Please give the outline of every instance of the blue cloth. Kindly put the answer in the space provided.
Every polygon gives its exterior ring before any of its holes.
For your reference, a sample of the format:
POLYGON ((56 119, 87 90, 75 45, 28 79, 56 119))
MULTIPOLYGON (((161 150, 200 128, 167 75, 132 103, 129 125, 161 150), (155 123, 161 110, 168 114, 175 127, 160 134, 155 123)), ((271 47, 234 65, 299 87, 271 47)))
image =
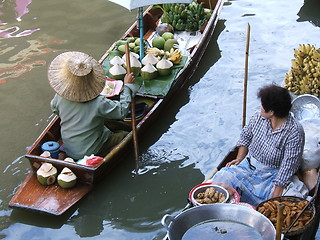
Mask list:
POLYGON ((248 157, 242 161, 239 165, 233 165, 230 167, 226 167, 222 168, 219 172, 217 172, 212 181, 214 184, 223 183, 228 185, 236 189, 241 197, 241 202, 245 202, 250 204, 256 206, 261 202, 267 200, 270 196, 273 190, 274 186, 273 182, 278 173, 279 169, 267 166, 259 162, 252 157, 248 157))

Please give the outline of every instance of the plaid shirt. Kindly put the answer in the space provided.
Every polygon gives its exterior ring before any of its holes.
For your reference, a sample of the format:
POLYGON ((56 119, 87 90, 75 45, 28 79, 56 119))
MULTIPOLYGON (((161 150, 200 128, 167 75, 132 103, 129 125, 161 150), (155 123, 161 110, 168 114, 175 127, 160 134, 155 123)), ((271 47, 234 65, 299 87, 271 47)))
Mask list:
POLYGON ((297 171, 301 165, 304 142, 304 132, 302 126, 289 114, 287 121, 276 130, 272 130, 271 124, 270 120, 263 118, 258 111, 250 120, 250 122, 244 127, 239 140, 236 146, 248 146, 249 154, 258 161, 267 166, 280 169, 274 181, 275 185, 285 187, 290 183, 290 179, 297 171))

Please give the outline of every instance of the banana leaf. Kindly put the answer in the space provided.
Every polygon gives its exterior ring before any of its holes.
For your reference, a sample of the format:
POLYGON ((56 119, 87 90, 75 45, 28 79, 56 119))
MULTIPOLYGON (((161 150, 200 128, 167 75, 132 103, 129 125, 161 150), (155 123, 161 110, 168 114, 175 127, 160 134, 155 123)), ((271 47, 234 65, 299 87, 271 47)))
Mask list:
MULTIPOLYGON (((181 62, 178 64, 174 64, 173 69, 172 74, 171 74, 167 76, 158 76, 157 78, 150 80, 144 80, 141 76, 137 76, 135 77, 136 83, 137 84, 141 86, 138 92, 139 94, 144 95, 149 95, 159 97, 164 97, 169 92, 170 88, 176 77, 181 68, 185 65, 185 63, 187 60, 187 56, 183 56, 181 62)), ((110 60, 115 56, 123 57, 122 56, 118 51, 111 51, 108 56, 104 61, 102 65, 107 76, 108 76, 110 67, 110 60)))

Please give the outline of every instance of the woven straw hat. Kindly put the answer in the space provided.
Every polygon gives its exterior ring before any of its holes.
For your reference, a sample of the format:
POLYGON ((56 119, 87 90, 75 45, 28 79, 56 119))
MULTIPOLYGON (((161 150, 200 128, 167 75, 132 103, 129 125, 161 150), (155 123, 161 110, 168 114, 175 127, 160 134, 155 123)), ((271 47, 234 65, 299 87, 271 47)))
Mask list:
POLYGON ((51 63, 48 70, 48 79, 51 86, 55 91, 59 95, 64 98, 71 101, 80 102, 85 102, 91 100, 95 98, 100 94, 104 87, 106 82, 106 78, 102 66, 93 58, 87 54, 80 52, 72 51, 63 53, 57 56, 51 63))

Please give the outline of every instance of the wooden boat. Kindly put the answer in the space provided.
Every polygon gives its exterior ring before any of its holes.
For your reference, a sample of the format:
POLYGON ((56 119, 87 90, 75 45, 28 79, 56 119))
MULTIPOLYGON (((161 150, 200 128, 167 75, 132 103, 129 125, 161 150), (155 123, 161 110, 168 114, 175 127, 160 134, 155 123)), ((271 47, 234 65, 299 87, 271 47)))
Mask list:
MULTIPOLYGON (((104 176, 129 153, 133 151, 133 135, 132 131, 128 134, 126 138, 108 153, 104 158, 103 162, 93 167, 72 163, 57 159, 41 157, 41 145, 48 141, 54 141, 62 144, 60 129, 60 119, 56 116, 44 130, 28 151, 25 156, 29 161, 31 166, 31 170, 29 174, 17 191, 9 203, 9 207, 28 210, 51 215, 60 215, 62 214, 92 190, 96 183, 104 176), (36 172, 43 162, 51 163, 57 168, 59 173, 65 166, 73 171, 78 178, 77 184, 74 188, 68 189, 61 189, 57 183, 48 186, 44 186, 39 183, 36 176, 36 172)), ((188 79, 192 76, 198 65, 201 58, 206 50, 217 23, 219 15, 223 5, 224 0, 200 0, 197 2, 203 2, 205 7, 213 10, 210 19, 203 27, 197 36, 198 38, 197 42, 188 49, 189 54, 186 58, 183 66, 177 70, 174 78, 171 82, 167 92, 161 96, 139 91, 135 99, 136 103, 143 102, 148 106, 142 118, 136 120, 136 131, 139 137, 148 129, 148 125, 156 118, 188 79)), ((161 9, 149 7, 144 13, 144 39, 149 40, 153 37, 157 26, 163 13, 161 9)), ((139 37, 139 31, 135 22, 125 33, 121 38, 132 37, 139 37)), ((119 128, 127 130, 131 130, 130 122, 126 121, 110 121, 110 124, 115 125, 119 128)), ((102 57, 99 62, 104 65, 116 44, 115 42, 102 57)))
MULTIPOLYGON (((319 185, 319 181, 309 194, 310 196, 311 197, 315 196, 313 203, 315 207, 315 213, 313 221, 310 224, 304 231, 301 231, 301 233, 287 236, 285 235, 283 239, 286 240, 306 240, 315 239, 316 234, 319 226, 320 212, 320 202, 319 185)), ((238 149, 239 148, 233 148, 227 155, 218 165, 218 166, 211 171, 208 175, 203 182, 203 183, 207 183, 211 182, 212 179, 216 172, 217 172, 222 168, 229 162, 233 160, 237 157, 238 149)), ((193 207, 192 201, 188 200, 188 204, 186 206, 182 211, 193 207)), ((167 236, 163 239, 168 239, 168 234, 167 236)))

